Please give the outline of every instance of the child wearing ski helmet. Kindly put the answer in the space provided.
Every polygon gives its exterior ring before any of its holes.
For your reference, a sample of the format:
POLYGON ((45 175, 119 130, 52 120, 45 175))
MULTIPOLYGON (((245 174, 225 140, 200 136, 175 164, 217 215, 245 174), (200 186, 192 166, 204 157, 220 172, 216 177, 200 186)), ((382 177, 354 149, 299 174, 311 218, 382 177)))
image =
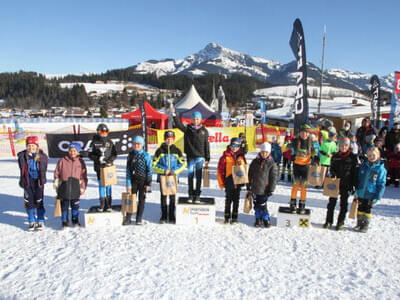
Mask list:
POLYGON ((167 207, 167 196, 162 194, 162 190, 160 178, 160 175, 174 175, 178 176, 182 172, 186 166, 181 150, 174 145, 175 137, 174 131, 169 130, 164 133, 164 141, 161 145, 156 151, 153 160, 153 170, 158 174, 157 178, 157 182, 160 182, 161 210, 161 214, 160 223, 163 224, 169 220, 170 223, 175 223, 175 195, 169 195, 169 207, 167 207))
POLYGON ((117 156, 117 152, 114 144, 108 136, 109 132, 107 125, 102 123, 98 125, 97 130, 97 134, 93 138, 91 144, 91 149, 88 155, 90 159, 94 161, 94 169, 97 175, 98 182, 99 186, 99 197, 100 205, 98 211, 112 211, 111 204, 112 206, 112 186, 102 186, 100 179, 100 173, 101 169, 112 165, 117 156))
MULTIPOLYGON (((133 150, 129 154, 127 159, 126 176, 126 191, 129 193, 138 194, 138 203, 136 217, 136 225, 142 225, 142 219, 143 213, 145 206, 145 193, 150 190, 152 178, 152 162, 151 157, 144 149, 144 141, 143 137, 139 136, 135 136, 133 140, 133 150)), ((127 225, 131 223, 131 214, 127 213, 123 224, 127 225)))
POLYGON ((43 229, 45 217, 45 210, 43 201, 44 187, 46 180, 46 175, 48 160, 47 156, 39 147, 38 136, 29 136, 26 140, 26 149, 18 153, 18 163, 20 171, 20 178, 19 183, 20 187, 24 189, 24 204, 28 217, 28 221, 29 225, 28 230, 31 231, 43 229))
POLYGON ((293 176, 293 184, 291 194, 290 205, 290 209, 292 213, 296 213, 297 194, 300 188, 300 198, 298 207, 300 215, 305 213, 306 191, 308 171, 310 165, 314 156, 314 162, 318 163, 320 161, 316 155, 310 135, 311 127, 307 124, 302 124, 298 136, 293 140, 292 145, 293 176))
POLYGON ((80 196, 83 195, 86 189, 88 180, 87 175, 87 171, 85 163, 80 155, 81 149, 80 143, 76 142, 72 142, 69 147, 68 154, 59 160, 54 171, 54 183, 53 185, 58 197, 61 201, 61 206, 62 214, 61 216, 63 228, 69 226, 69 219, 68 215, 69 207, 71 207, 71 219, 73 227, 80 226, 79 219, 79 210, 80 196))
POLYGON ((380 158, 380 151, 375 147, 367 149, 367 160, 359 167, 356 189, 356 194, 359 204, 358 209, 356 231, 367 232, 372 215, 371 213, 372 207, 378 203, 384 194, 385 188, 387 171, 386 170, 383 163, 380 158))
POLYGON ((336 141, 336 132, 332 131, 329 131, 328 135, 328 139, 323 142, 319 150, 320 160, 320 164, 327 167, 327 169, 329 169, 331 161, 331 157, 335 154, 334 153, 338 152, 336 141))
MULTIPOLYGON (((339 190, 340 200, 340 210, 337 221, 336 230, 342 230, 344 227, 344 223, 347 211, 348 203, 348 198, 351 193, 354 192, 357 179, 357 167, 358 163, 357 156, 350 151, 350 140, 348 137, 344 137, 339 140, 339 152, 334 154, 331 159, 330 176, 340 178, 340 184, 339 190)), ((327 213, 324 228, 331 228, 333 222, 334 212, 337 201, 337 197, 330 197, 327 207, 327 213)))
POLYGON ((196 203, 200 202, 203 168, 207 168, 210 160, 210 148, 208 138, 209 135, 207 130, 202 123, 202 114, 198 111, 193 112, 191 120, 191 124, 187 125, 188 126, 183 125, 178 115, 175 114, 174 108, 170 108, 170 109, 174 116, 174 122, 179 129, 184 132, 184 151, 186 155, 188 172, 188 192, 190 201, 196 203), (196 177, 196 188, 194 188, 194 177, 196 177))
POLYGON ((283 146, 282 149, 283 162, 282 165, 281 180, 284 181, 285 173, 287 169, 287 181, 291 183, 291 176, 292 172, 291 163, 291 143, 293 139, 293 137, 291 134, 291 130, 287 127, 283 146))
POLYGON ((238 165, 242 165, 246 164, 246 162, 243 151, 241 147, 241 140, 238 138, 232 138, 227 148, 223 153, 219 160, 217 170, 217 177, 219 186, 221 189, 225 189, 225 200, 224 223, 227 224, 229 223, 234 224, 238 222, 238 211, 241 185, 236 185, 233 180, 232 171, 233 166, 238 165))
POLYGON ((267 201, 274 191, 277 183, 277 167, 271 155, 271 143, 266 142, 261 145, 260 151, 256 158, 251 163, 249 169, 249 183, 247 188, 253 193, 254 197, 255 223, 255 227, 260 227, 263 223, 266 228, 271 226, 270 217, 267 206, 267 201))

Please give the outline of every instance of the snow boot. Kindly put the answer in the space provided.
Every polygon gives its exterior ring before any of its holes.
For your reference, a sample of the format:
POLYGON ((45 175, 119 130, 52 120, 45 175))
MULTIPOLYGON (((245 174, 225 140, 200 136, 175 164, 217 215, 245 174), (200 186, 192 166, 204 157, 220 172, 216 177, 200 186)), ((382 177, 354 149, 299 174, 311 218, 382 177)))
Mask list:
POLYGON ((99 212, 103 212, 105 208, 105 206, 106 198, 102 197, 99 198, 100 203, 99 208, 96 210, 99 212))
POLYGON ((69 222, 67 221, 63 221, 62 224, 62 229, 69 227, 69 222))
POLYGON ((233 218, 230 220, 230 224, 233 225, 239 224, 238 223, 238 219, 237 218, 233 218))
POLYGON ((262 226, 262 219, 260 218, 256 218, 256 220, 254 226, 258 228, 262 226))
POLYGON ((130 225, 131 223, 131 219, 132 213, 126 213, 126 215, 123 221, 122 225, 130 225))
POLYGON ((300 200, 299 203, 299 214, 304 214, 306 213, 305 206, 305 200, 300 200))
POLYGON ((290 212, 292 213, 296 213, 296 199, 290 199, 290 204, 289 202, 290 208, 290 212))
POLYGON ((194 198, 193 203, 199 204, 201 202, 200 197, 200 195, 196 195, 194 198))
POLYGON ((229 217, 225 217, 224 220, 224 224, 230 224, 230 218, 229 217))
POLYGON ((35 223, 29 223, 28 230, 28 231, 33 232, 35 229, 35 223))
POLYGON ((330 229, 332 227, 332 223, 326 222, 323 226, 324 229, 330 229))
POLYGON ((105 204, 104 209, 105 212, 112 212, 112 196, 107 196, 105 200, 105 204))
POLYGON ((263 221, 265 229, 266 228, 270 228, 271 227, 271 223, 270 220, 266 220, 264 219, 263 221))
POLYGON ((355 227, 354 228, 355 231, 360 231, 361 227, 362 227, 363 221, 364 216, 362 215, 357 215, 357 223, 355 227))
POLYGON ((336 231, 342 231, 344 228, 344 223, 340 222, 338 222, 336 226, 336 231))
POLYGON ((37 222, 35 225, 36 230, 39 231, 43 231, 44 227, 44 223, 42 222, 37 222))
POLYGON ((370 219, 368 216, 363 216, 364 218, 363 217, 363 222, 360 229, 360 232, 365 233, 368 231, 370 219))
POLYGON ((75 227, 80 227, 79 219, 77 218, 72 218, 72 226, 75 227))

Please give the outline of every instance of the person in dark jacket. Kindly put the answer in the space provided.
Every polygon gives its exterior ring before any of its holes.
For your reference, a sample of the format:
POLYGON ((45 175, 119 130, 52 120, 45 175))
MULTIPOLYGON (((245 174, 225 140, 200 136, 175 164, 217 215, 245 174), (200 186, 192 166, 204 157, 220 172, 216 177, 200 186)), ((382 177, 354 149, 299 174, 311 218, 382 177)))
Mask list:
POLYGON ((44 226, 45 216, 45 210, 43 200, 44 190, 44 186, 46 183, 46 174, 48 162, 48 157, 39 147, 38 136, 31 136, 26 139, 26 150, 22 151, 18 153, 18 163, 20 171, 20 178, 19 183, 20 187, 24 189, 24 204, 28 217, 29 231, 42 230, 44 226))
POLYGON ((102 186, 100 179, 100 173, 101 169, 112 165, 117 156, 116 149, 112 141, 108 136, 109 131, 108 127, 104 124, 99 124, 97 128, 97 134, 93 138, 91 144, 91 150, 88 155, 90 159, 94 161, 94 169, 97 175, 98 182, 99 186, 99 200, 100 202, 99 211, 112 211, 111 207, 112 203, 112 186, 102 186))
MULTIPOLYGON (((355 187, 357 180, 357 156, 350 151, 350 140, 348 137, 344 137, 339 140, 339 152, 333 155, 331 159, 330 176, 335 177, 340 179, 340 185, 339 189, 340 199, 340 210, 337 221, 336 230, 342 230, 344 227, 344 223, 347 211, 349 195, 355 191, 355 187)), ((338 198, 330 197, 327 209, 326 221, 323 227, 326 228, 331 228, 333 223, 334 211, 338 198)))
POLYGON ((395 146, 394 151, 387 151, 388 165, 388 179, 386 185, 394 184, 395 187, 399 187, 400 179, 400 143, 395 146))
POLYGON ((157 178, 157 182, 160 182, 161 210, 161 214, 160 223, 163 224, 169 220, 170 223, 175 223, 175 195, 169 195, 169 210, 167 204, 167 196, 163 195, 161 186, 160 175, 174 175, 178 176, 182 172, 186 166, 181 150, 174 145, 175 135, 173 131, 169 130, 164 133, 164 138, 165 142, 156 150, 153 160, 153 170, 158 174, 157 178))
MULTIPOLYGON (((143 149, 145 141, 142 136, 135 136, 133 140, 133 150, 129 154, 127 159, 126 178, 126 190, 128 193, 139 194, 138 199, 137 211, 136 216, 136 225, 142 225, 142 218, 145 206, 145 193, 150 190, 152 179, 152 163, 151 156, 143 149)), ((123 225, 127 225, 131 223, 131 214, 127 213, 124 222, 123 220, 123 225)))
POLYGON ((387 150, 393 152, 396 145, 400 143, 400 123, 394 123, 391 129, 385 138, 385 146, 387 150))
POLYGON ((245 165, 246 162, 243 151, 241 147, 241 142, 239 138, 232 138, 229 145, 220 158, 218 163, 217 172, 217 177, 219 186, 221 189, 225 189, 225 200, 224 223, 227 224, 229 223, 234 224, 238 222, 238 211, 241 185, 234 184, 232 173, 232 168, 237 165, 245 165))
POLYGON ((263 223, 266 228, 270 228, 270 217, 267 206, 267 201, 274 191, 277 183, 277 167, 275 162, 271 155, 271 144, 266 142, 261 145, 260 152, 257 156, 251 163, 249 169, 249 180, 248 189, 254 194, 255 225, 256 227, 260 227, 263 223))
POLYGON ((376 147, 368 148, 367 155, 368 160, 363 163, 360 167, 358 173, 356 189, 356 195, 359 203, 357 217, 357 224, 354 230, 362 232, 367 232, 369 227, 370 220, 372 216, 372 207, 380 201, 383 195, 385 190, 386 178, 387 172, 382 161, 380 159, 380 152, 376 147))
POLYGON ((238 136, 241 142, 241 147, 240 145, 242 152, 246 155, 248 151, 248 146, 245 133, 243 132, 239 133, 239 136, 238 136))
POLYGON ((184 151, 186 155, 188 172, 188 188, 189 200, 195 203, 199 203, 200 201, 203 167, 208 169, 208 164, 210 160, 210 148, 208 138, 209 135, 207 129, 202 124, 202 114, 198 111, 193 112, 192 117, 192 123, 186 126, 182 124, 178 115, 176 115, 173 107, 171 111, 174 115, 174 122, 179 129, 184 132, 184 151), (194 189, 194 177, 196 174, 196 189, 194 189))
POLYGON ((73 227, 80 226, 79 219, 79 210, 80 196, 83 195, 86 189, 88 180, 87 175, 87 171, 85 163, 80 155, 81 147, 78 142, 72 142, 69 147, 69 150, 67 155, 59 160, 54 171, 54 183, 53 185, 61 202, 62 215, 61 216, 63 228, 69 226, 68 208, 71 207, 71 219, 73 227))
POLYGON ((362 150, 367 142, 366 139, 367 136, 372 135, 377 136, 377 132, 375 128, 371 123, 370 119, 369 118, 365 118, 362 120, 362 124, 361 127, 357 129, 356 133, 357 141, 361 147, 362 150))

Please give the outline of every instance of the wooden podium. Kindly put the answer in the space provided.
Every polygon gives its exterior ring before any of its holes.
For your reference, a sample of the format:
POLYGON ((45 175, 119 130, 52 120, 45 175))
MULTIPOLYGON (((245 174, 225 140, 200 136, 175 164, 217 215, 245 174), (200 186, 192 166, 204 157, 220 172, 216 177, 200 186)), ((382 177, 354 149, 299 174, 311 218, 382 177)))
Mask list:
POLYGON ((84 215, 84 223, 86 228, 94 228, 114 226, 121 226, 123 221, 123 215, 121 212, 121 205, 112 205, 112 212, 97 212, 98 206, 92 206, 84 215))
POLYGON ((289 227, 289 228, 297 226, 303 228, 310 228, 311 226, 311 210, 309 209, 305 209, 305 214, 299 214, 299 212, 298 208, 296 213, 291 213, 291 211, 289 207, 279 207, 277 219, 277 226, 280 227, 289 227))
POLYGON ((178 202, 176 206, 176 225, 211 225, 215 224, 216 212, 215 203, 215 199, 213 198, 204 197, 200 198, 200 203, 193 203, 188 201, 188 197, 179 197, 178 202))

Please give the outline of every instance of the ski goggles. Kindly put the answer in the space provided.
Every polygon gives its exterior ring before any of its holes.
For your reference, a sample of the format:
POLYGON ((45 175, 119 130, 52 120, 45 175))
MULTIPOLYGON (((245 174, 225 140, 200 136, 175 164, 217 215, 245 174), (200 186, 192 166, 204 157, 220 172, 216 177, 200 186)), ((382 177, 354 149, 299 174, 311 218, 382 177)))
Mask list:
POLYGON ((236 148, 240 147, 240 144, 234 143, 230 145, 231 147, 236 148))

